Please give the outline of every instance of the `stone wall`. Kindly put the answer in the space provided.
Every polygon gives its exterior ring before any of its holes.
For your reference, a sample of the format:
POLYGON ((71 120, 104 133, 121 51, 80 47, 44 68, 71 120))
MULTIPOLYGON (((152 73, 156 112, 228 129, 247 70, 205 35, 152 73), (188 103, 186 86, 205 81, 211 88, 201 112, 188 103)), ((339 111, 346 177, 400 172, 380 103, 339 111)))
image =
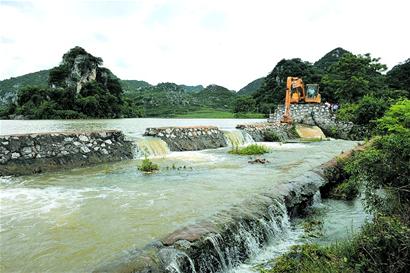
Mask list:
POLYGON ((131 142, 125 140, 122 131, 113 130, 109 131, 90 132, 86 133, 80 132, 49 133, 12 135, 0 136, 0 175, 22 175, 82 166, 96 163, 116 161, 124 159, 131 159, 133 155, 133 147, 131 142))
MULTIPOLYGON (((212 217, 195 224, 183 227, 166 236, 160 240, 152 242, 140 250, 134 249, 123 256, 119 256, 113 261, 107 263, 94 271, 99 273, 118 272, 124 273, 141 272, 157 273, 161 272, 201 272, 205 273, 218 272, 223 272, 228 263, 232 265, 237 265, 250 257, 251 253, 246 241, 248 236, 254 236, 250 238, 261 247, 266 246, 270 232, 267 227, 280 225, 281 217, 287 215, 292 216, 302 213, 312 202, 315 194, 332 179, 329 170, 335 168, 336 160, 331 160, 315 169, 268 190, 261 194, 250 196, 248 200, 229 209, 221 211, 212 217), (178 271, 174 270, 173 265, 178 265, 178 271)), ((346 157, 352 153, 345 153, 346 157)))
MULTIPOLYGON (((366 128, 348 122, 338 121, 334 113, 328 109, 324 104, 291 104, 291 116, 294 123, 298 123, 318 126, 324 132, 326 136, 336 138, 351 140, 363 140, 368 133, 366 128)), ((270 115, 268 122, 273 123, 279 123, 284 113, 284 105, 278 105, 278 106, 274 113, 270 115)))
POLYGON ((195 126, 193 127, 171 127, 151 128, 147 128, 144 135, 149 136, 158 137, 165 141, 169 147, 171 151, 190 151, 208 149, 213 149, 228 146, 223 133, 218 127, 210 126, 195 126))
POLYGON ((292 125, 286 124, 282 124, 279 122, 262 122, 264 123, 243 124, 237 125, 236 128, 242 130, 246 132, 256 141, 288 141, 286 140, 297 138, 298 136, 294 130, 292 125))
MULTIPOLYGON (((330 121, 335 119, 333 112, 329 111, 324 104, 290 104, 290 108, 292 120, 295 123, 301 123, 309 125, 316 125, 312 117, 312 112, 321 117, 330 121)), ((284 105, 278 105, 273 114, 271 114, 268 120, 270 122, 279 122, 283 116, 285 109, 284 105)))

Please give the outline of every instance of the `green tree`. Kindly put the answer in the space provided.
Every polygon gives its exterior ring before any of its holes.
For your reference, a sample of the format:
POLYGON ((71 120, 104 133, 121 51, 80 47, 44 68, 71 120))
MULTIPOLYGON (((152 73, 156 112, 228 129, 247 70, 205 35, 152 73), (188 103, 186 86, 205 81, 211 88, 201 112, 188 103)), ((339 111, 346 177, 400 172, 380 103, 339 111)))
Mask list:
POLYGON ((249 96, 240 96, 242 97, 238 97, 234 102, 234 106, 233 109, 234 113, 255 112, 256 101, 251 97, 249 96))
POLYGON ((358 101, 354 103, 349 103, 342 105, 340 109, 337 113, 337 118, 346 121, 350 121, 356 124, 361 125, 365 125, 374 126, 374 122, 379 118, 382 117, 385 112, 389 107, 392 101, 387 99, 382 98, 378 98, 370 95, 366 95, 358 101))
POLYGON ((409 98, 410 88, 410 58, 404 62, 395 66, 388 72, 387 71, 386 77, 389 88, 392 89, 391 93, 396 97, 400 96, 404 97, 409 98))
POLYGON ((379 63, 379 59, 370 57, 370 54, 360 55, 356 55, 349 53, 345 53, 339 60, 339 61, 331 66, 328 73, 323 76, 321 82, 322 91, 321 91, 323 99, 335 102, 355 102, 367 94, 371 94, 380 96, 386 91, 387 87, 385 83, 385 78, 381 73, 387 69, 385 65, 379 63))
POLYGON ((381 134, 395 133, 400 134, 408 132, 410 125, 410 100, 406 99, 402 99, 390 107, 390 108, 383 117, 378 120, 378 128, 381 134))

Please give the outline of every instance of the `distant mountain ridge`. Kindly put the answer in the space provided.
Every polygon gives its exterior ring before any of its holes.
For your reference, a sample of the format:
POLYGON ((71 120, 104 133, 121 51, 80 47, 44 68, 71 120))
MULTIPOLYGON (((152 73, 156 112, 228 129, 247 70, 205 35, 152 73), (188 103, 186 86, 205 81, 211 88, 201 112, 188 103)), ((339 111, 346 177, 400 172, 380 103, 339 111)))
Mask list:
MULTIPOLYGON (((20 76, 14 77, 0 81, 0 106, 8 104, 16 99, 18 90, 24 87, 31 86, 47 87, 50 71, 50 69, 26 74, 20 76)), ((125 94, 153 87, 150 83, 140 80, 120 80, 120 82, 125 94)), ((182 84, 178 86, 180 86, 182 90, 188 93, 198 93, 205 88, 201 85, 191 86, 182 84)))
POLYGON ((350 52, 340 47, 339 47, 332 50, 326 54, 317 61, 314 64, 315 67, 324 71, 326 71, 331 65, 335 63, 346 53, 350 53, 350 52))
POLYGON ((244 96, 249 96, 255 93, 262 85, 265 79, 265 77, 261 77, 251 82, 244 87, 240 89, 237 93, 237 95, 244 96))
POLYGON ((43 87, 46 87, 48 84, 49 70, 43 70, 31 73, 16 77, 12 77, 8 79, 0 81, 0 106, 5 105, 16 99, 17 94, 18 90, 24 87, 32 85, 43 87))

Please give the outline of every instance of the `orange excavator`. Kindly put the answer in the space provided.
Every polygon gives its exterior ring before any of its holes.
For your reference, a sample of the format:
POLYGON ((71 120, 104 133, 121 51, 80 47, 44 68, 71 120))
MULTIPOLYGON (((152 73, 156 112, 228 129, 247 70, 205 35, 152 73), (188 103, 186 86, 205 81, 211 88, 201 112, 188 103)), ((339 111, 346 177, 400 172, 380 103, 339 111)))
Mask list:
POLYGON ((292 123, 292 119, 291 115, 290 106, 291 104, 306 103, 321 103, 321 97, 319 93, 319 84, 306 84, 306 91, 305 86, 302 79, 297 77, 292 77, 288 76, 287 79, 286 91, 285 100, 285 109, 284 114, 281 120, 282 123, 288 123, 288 124, 292 123))

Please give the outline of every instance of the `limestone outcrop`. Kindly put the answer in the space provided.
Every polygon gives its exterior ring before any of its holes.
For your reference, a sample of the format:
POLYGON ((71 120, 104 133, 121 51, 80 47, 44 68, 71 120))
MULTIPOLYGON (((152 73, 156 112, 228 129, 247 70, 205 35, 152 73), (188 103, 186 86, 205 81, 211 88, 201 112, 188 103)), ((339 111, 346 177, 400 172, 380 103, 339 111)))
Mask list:
POLYGON ((97 73, 98 63, 90 60, 90 58, 86 55, 79 55, 75 57, 69 76, 65 80, 67 87, 71 87, 75 88, 76 92, 79 93, 81 89, 86 83, 90 82, 95 81, 97 77, 97 73))

